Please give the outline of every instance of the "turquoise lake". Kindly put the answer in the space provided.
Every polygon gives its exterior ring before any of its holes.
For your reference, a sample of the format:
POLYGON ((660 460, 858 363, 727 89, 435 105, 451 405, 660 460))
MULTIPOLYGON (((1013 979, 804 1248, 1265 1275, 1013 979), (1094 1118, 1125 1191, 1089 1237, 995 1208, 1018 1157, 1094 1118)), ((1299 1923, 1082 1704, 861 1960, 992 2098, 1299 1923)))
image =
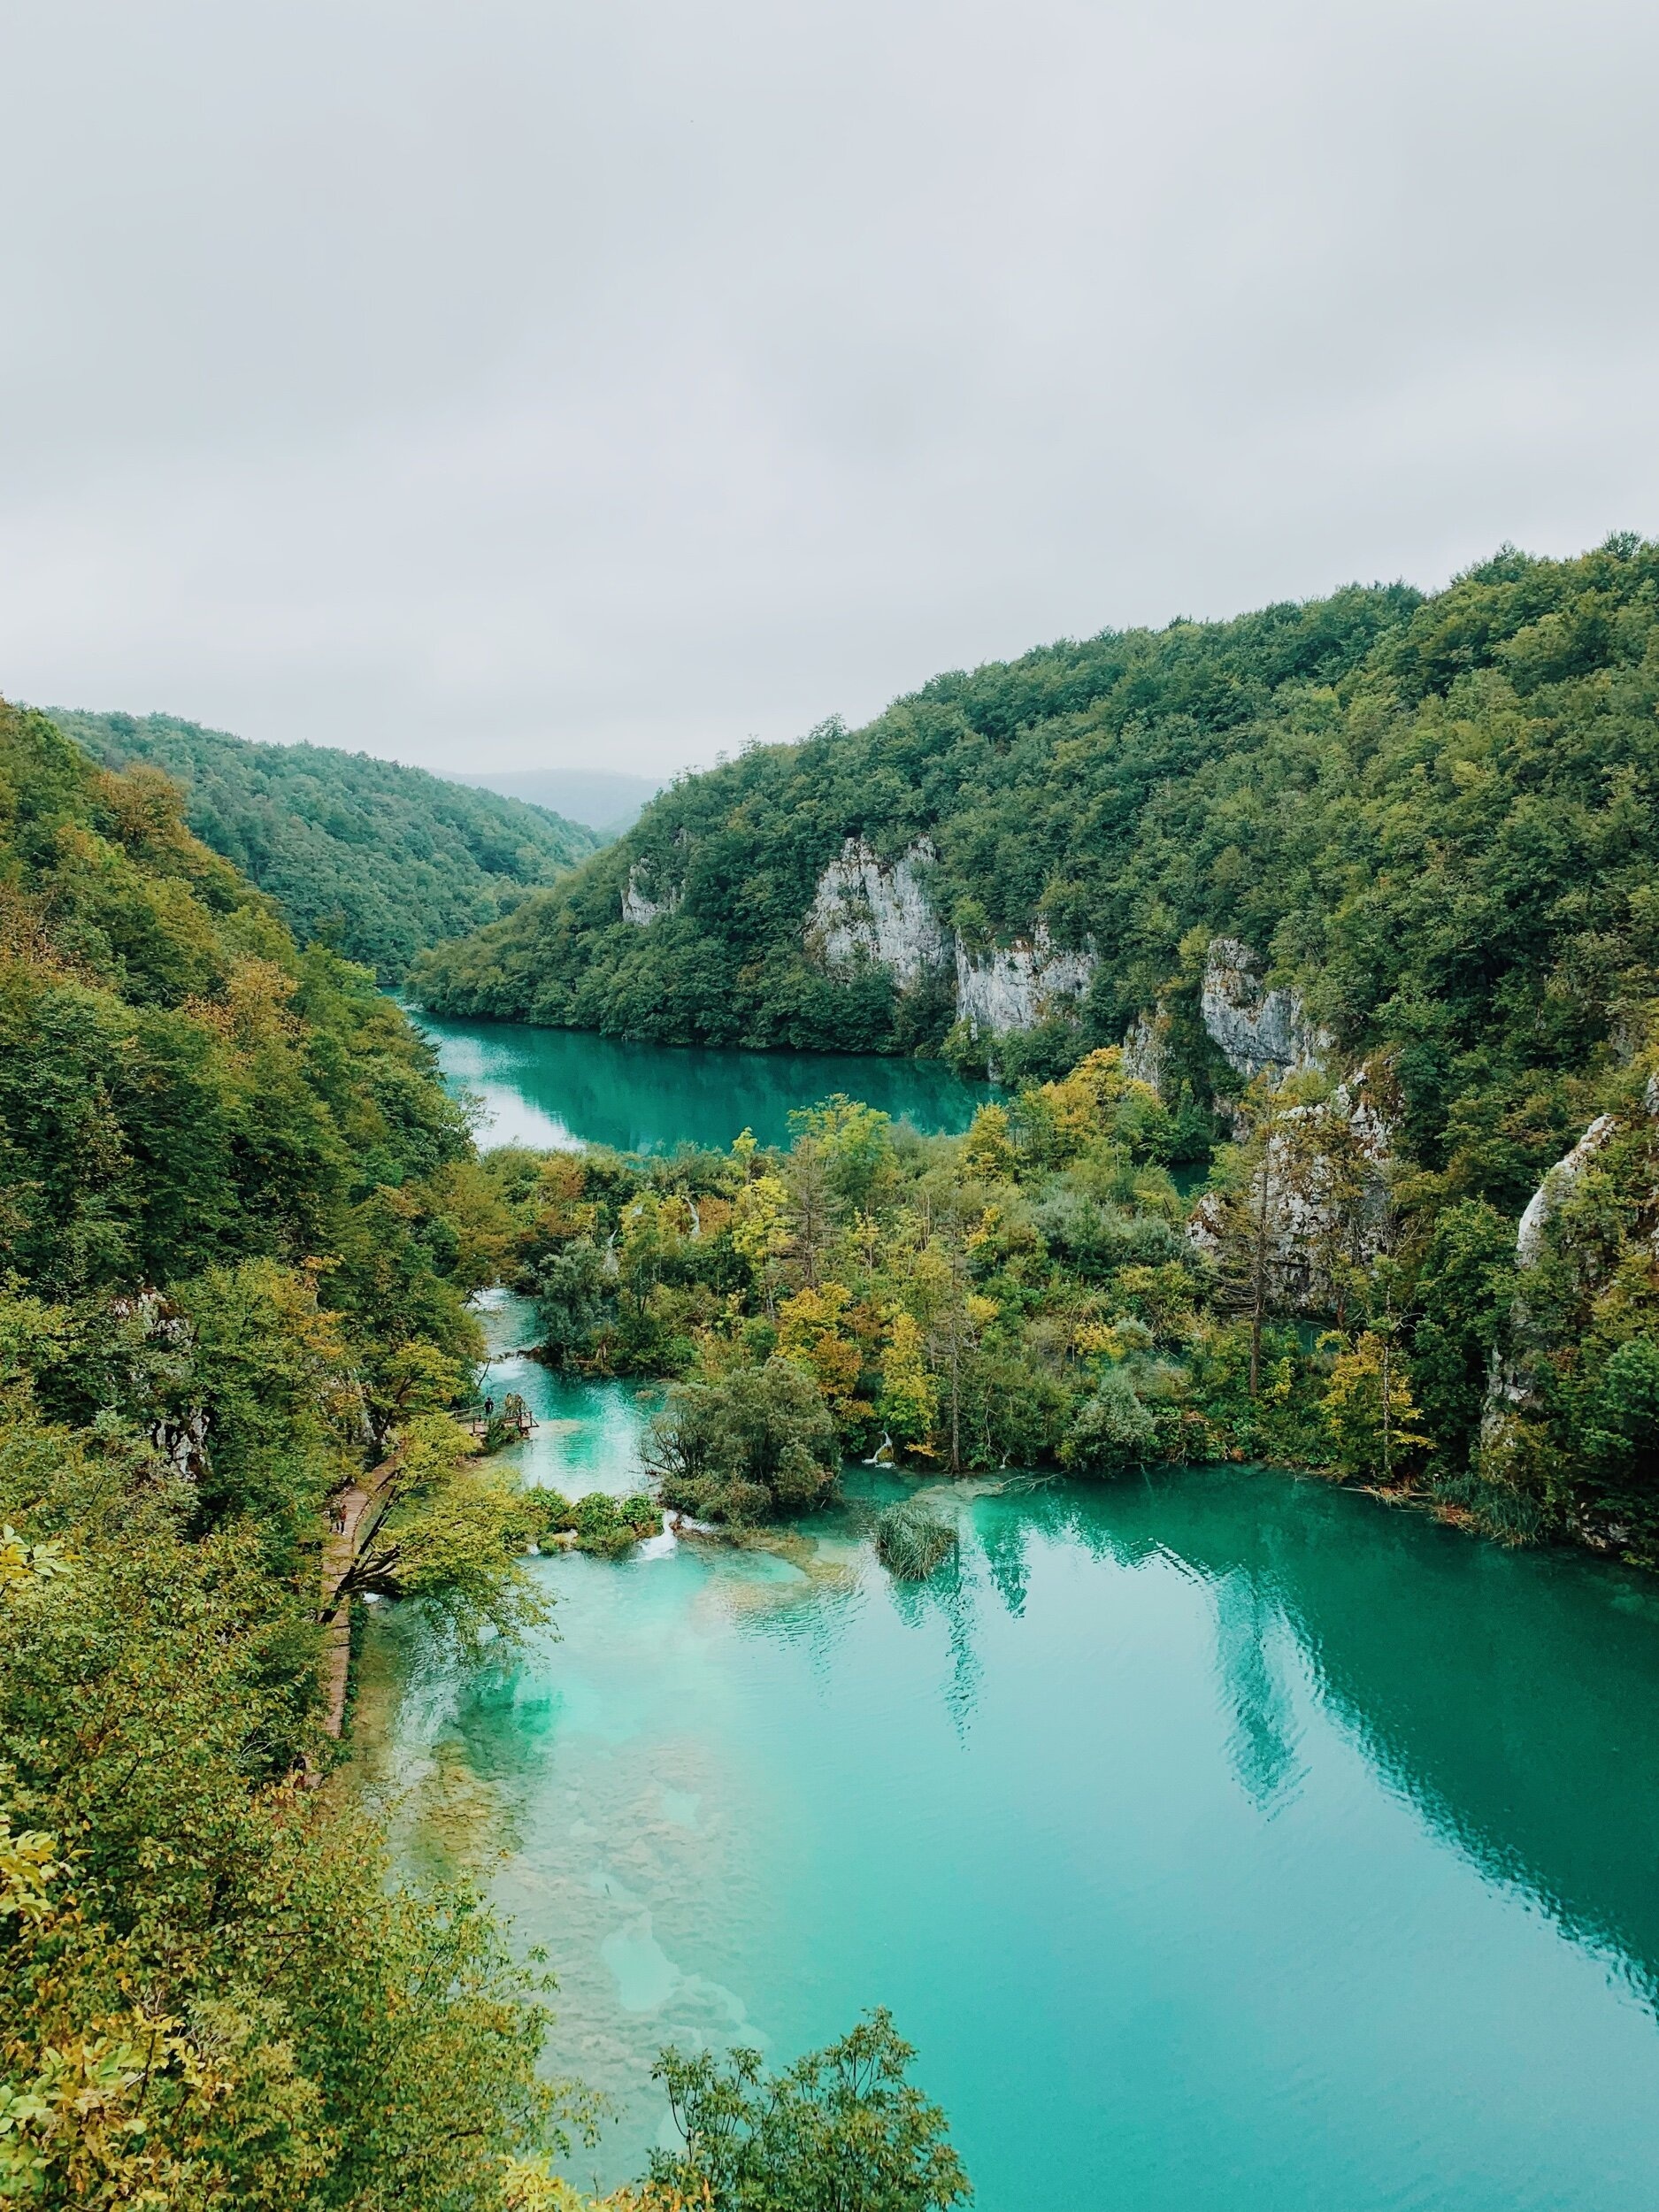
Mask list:
MULTIPOLYGON (((845 1511, 757 1553, 659 1537, 614 1564, 568 1555, 537 1562, 559 1630, 502 1665, 464 1673, 432 1655, 416 1609, 376 1612, 365 1645, 357 1765, 411 1870, 472 1868, 559 1976, 551 2063, 610 2093, 618 2117, 572 2175, 609 2184, 637 2171, 666 2117, 648 2069, 664 2042, 750 2041, 781 2063, 882 2002, 919 2051, 916 2078, 945 2108, 986 2212, 1639 2212, 1659 2199, 1659 1588, 1588 1559, 1508 1553, 1316 1481, 1233 1468, 1093 1486, 1008 1477, 934 1490, 963 1529, 961 1564, 919 1590, 892 1584, 845 1511)), ((541 1425, 518 1455, 527 1476, 572 1492, 634 1488, 650 1392, 564 1382, 521 1357, 529 1310, 500 1293, 488 1302, 495 1390, 524 1389, 541 1425)), ((576 1132, 586 1111, 542 1091, 535 1107, 576 1132)))
POLYGON ((787 1142, 789 1113, 840 1092, 857 1096, 929 1133, 964 1129, 987 1090, 962 1082, 943 1064, 891 1057, 674 1048, 525 1025, 450 1023, 421 1015, 415 1018, 437 1046, 447 1080, 481 1109, 479 1142, 484 1148, 515 1143, 549 1149, 593 1142, 627 1150, 661 1151, 684 1144, 724 1148, 748 1127, 763 1144, 787 1142))

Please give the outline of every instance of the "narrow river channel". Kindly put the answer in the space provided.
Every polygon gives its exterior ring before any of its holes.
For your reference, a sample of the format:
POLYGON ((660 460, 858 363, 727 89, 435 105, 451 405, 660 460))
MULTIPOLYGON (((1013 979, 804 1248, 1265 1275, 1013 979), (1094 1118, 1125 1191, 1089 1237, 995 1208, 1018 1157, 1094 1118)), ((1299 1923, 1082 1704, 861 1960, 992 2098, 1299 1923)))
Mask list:
MULTIPOLYGON (((1235 1468, 1099 1486, 1005 1479, 944 1491, 964 1529, 960 1567, 918 1591, 891 1583, 844 1512, 762 1554, 655 1540, 617 1564, 565 1555, 536 1565, 556 1602, 559 1638, 467 1675, 432 1658, 416 1610, 377 1614, 365 1643, 357 1725, 362 1786, 389 1811, 403 1863, 477 1872, 559 1976, 553 2062, 613 2096, 618 2121, 572 2172, 611 2183, 637 2170, 666 2117, 648 2069, 662 2043, 745 2040, 781 2062, 882 2002, 919 2051, 918 2078, 945 2106, 986 2212, 1640 2212, 1659 2198, 1659 1586, 1584 1559, 1509 1554, 1315 1481, 1235 1468)), ((500 1133, 720 1141, 749 1074, 736 1065, 676 1131, 684 1056, 630 1049, 627 1099, 603 1102, 616 1064, 600 1041, 448 1025, 441 1043, 450 1072, 495 1094, 500 1133), (512 1066, 541 1071, 514 1102, 512 1066)), ((572 1493, 634 1488, 649 1392, 563 1381, 526 1359, 529 1310, 500 1293, 488 1304, 498 1389, 524 1389, 541 1425, 522 1454, 526 1473, 572 1493)), ((890 1064, 839 1063, 826 1084, 903 1108, 890 1064)), ((972 1099, 940 1087, 909 1102, 918 1118, 957 1126, 972 1099)), ((772 1065, 773 1125, 744 1098, 742 1119, 775 1136, 800 1067, 772 1065)))

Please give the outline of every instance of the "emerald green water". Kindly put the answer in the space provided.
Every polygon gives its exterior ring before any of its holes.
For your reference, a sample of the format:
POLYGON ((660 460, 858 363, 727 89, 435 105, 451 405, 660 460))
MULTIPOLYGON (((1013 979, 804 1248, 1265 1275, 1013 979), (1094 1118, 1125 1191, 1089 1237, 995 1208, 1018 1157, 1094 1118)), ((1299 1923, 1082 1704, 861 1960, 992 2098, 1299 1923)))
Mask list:
POLYGON ((479 1142, 565 1148, 588 1141, 630 1150, 664 1150, 685 1143, 724 1148, 748 1126, 763 1144, 787 1141, 789 1113, 838 1092, 857 1096, 927 1133, 964 1129, 985 1091, 959 1080, 943 1064, 869 1056, 676 1049, 526 1025, 446 1022, 420 1016, 419 1024, 437 1047, 443 1075, 452 1088, 473 1094, 483 1110, 479 1142))
MULTIPOLYGON (((963 1527, 961 1569, 917 1591, 891 1584, 848 1516, 826 1517, 765 1554, 657 1538, 614 1564, 565 1555, 536 1563, 561 1632, 502 1666, 464 1674, 434 1659, 416 1609, 377 1612, 365 1647, 358 1767, 411 1870, 471 1866, 559 1975, 552 2062, 611 2093, 619 2116, 574 2174, 608 2184, 638 2170, 665 2119, 648 2066, 663 2042, 749 2040, 781 2062, 884 2002, 920 2052, 917 2076, 946 2108, 987 2212, 1640 2212, 1659 2198, 1659 1588, 1587 1559, 1508 1553, 1317 1482, 1236 1468, 1095 1486, 1011 1479, 938 1491, 963 1527)), ((655 1400, 624 1385, 570 1385, 511 1354, 529 1335, 527 1310, 498 1294, 488 1303, 495 1392, 521 1387, 542 1423, 519 1456, 526 1474, 572 1492, 635 1486, 639 1432, 655 1400)))

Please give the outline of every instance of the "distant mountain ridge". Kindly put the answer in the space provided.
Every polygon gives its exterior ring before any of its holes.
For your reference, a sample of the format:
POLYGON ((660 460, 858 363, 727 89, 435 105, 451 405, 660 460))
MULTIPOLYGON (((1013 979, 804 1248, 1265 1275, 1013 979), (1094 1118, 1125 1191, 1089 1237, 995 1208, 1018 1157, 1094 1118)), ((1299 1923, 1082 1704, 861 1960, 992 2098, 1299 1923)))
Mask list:
POLYGON ((324 940, 389 986, 401 982, 413 960, 429 946, 498 919, 530 890, 549 885, 601 843, 592 830, 532 803, 368 755, 312 746, 258 743, 173 717, 49 709, 49 718, 105 766, 126 769, 143 763, 165 772, 185 788, 188 825, 196 835, 276 900, 299 941, 324 940))
POLYGON ((647 804, 662 791, 668 780, 617 772, 559 768, 456 775, 456 780, 541 806, 568 819, 587 826, 606 839, 619 836, 633 826, 647 804))

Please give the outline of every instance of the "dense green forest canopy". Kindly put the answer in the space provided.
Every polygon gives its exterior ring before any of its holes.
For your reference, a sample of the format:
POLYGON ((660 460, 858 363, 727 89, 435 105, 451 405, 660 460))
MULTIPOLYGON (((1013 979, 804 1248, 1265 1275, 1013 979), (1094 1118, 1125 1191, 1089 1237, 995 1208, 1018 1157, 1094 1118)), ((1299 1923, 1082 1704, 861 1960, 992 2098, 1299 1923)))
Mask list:
POLYGON ((502 2155, 541 2139, 551 2094, 534 2079, 541 2016, 491 1924, 465 1893, 395 1893, 375 1834, 303 1781, 320 1770, 319 1569, 328 1500, 382 1452, 411 1454, 398 1521, 402 1582, 462 1636, 521 1617, 526 1600, 499 1486, 471 1462, 443 1407, 465 1392, 479 1340, 465 1299, 492 1271, 489 1209, 464 1123, 435 1080, 428 1053, 367 974, 319 944, 301 951, 270 902, 187 831, 176 787, 152 766, 111 774, 42 716, 0 709, 0 2196, 28 2204, 482 2205, 498 2201, 502 2155))
POLYGON ((50 718, 105 765, 119 768, 141 763, 161 768, 184 787, 186 821, 196 836, 277 901, 300 943, 325 941, 390 986, 401 981, 413 958, 428 945, 496 919, 530 888, 546 885, 598 846, 595 833, 534 804, 367 756, 305 744, 259 744, 173 718, 50 710, 50 718))
POLYGON ((434 1010, 581 1026, 671 1041, 895 1050, 945 1046, 956 1011, 949 972, 901 991, 879 964, 828 973, 804 942, 816 885, 851 837, 889 860, 931 840, 930 902, 971 958, 1046 925, 1055 943, 1097 956, 1078 1017, 1003 1042, 1004 1071, 1053 1074, 1155 1010, 1169 1017, 1180 1077, 1200 1095, 1226 1086, 1195 1018, 1206 946, 1217 933, 1241 939, 1277 982, 1293 983, 1346 1058, 1393 1055, 1410 1148, 1436 1171, 1461 1153, 1471 1184, 1515 1211, 1576 1121, 1575 1082, 1606 1061, 1658 986, 1659 548, 1626 536, 1578 559, 1546 562, 1506 550, 1430 597, 1401 585, 1343 591, 1225 621, 1113 633, 933 680, 858 731, 827 726, 797 745, 760 748, 663 794, 626 838, 500 921, 422 961, 413 987, 434 1010), (630 883, 656 913, 644 926, 622 918, 630 883))

